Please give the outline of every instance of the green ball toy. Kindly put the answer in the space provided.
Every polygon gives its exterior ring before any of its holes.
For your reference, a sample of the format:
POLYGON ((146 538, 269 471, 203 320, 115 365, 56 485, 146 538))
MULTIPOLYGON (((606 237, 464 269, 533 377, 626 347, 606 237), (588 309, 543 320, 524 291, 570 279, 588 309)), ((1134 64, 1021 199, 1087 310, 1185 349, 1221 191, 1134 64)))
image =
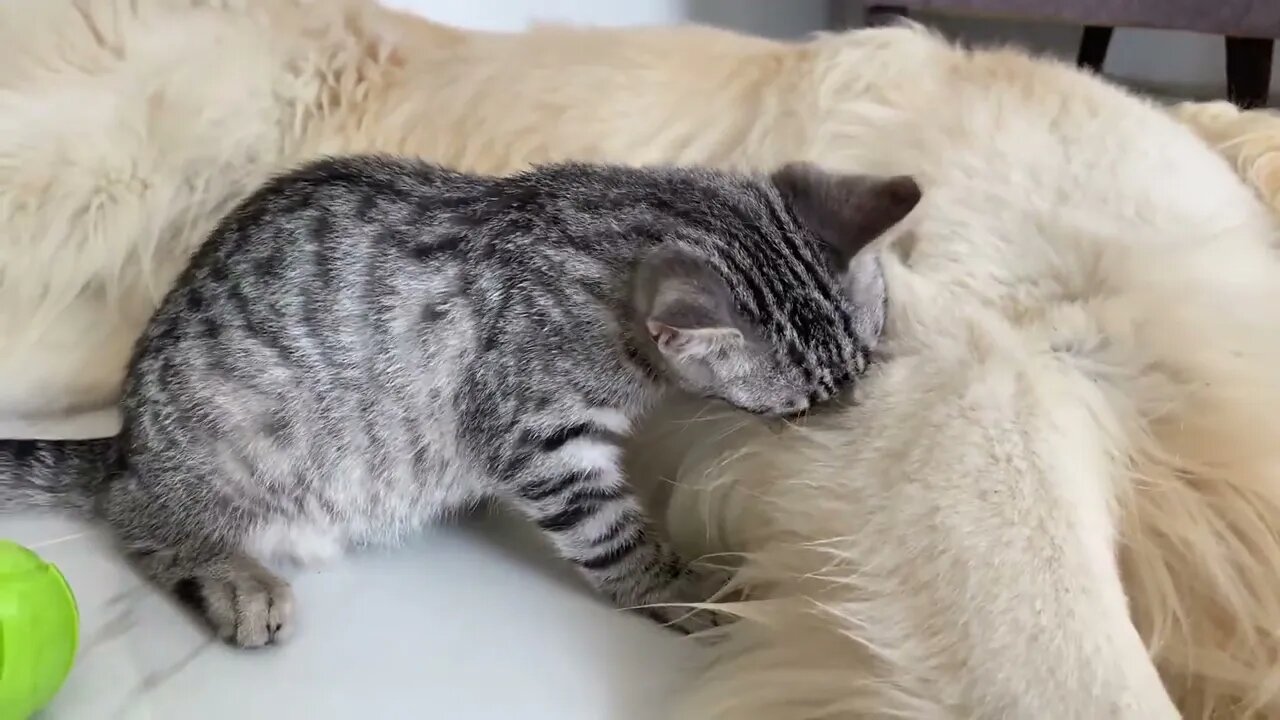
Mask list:
POLYGON ((73 594, 61 573, 30 550, 12 542, 0 540, 0 720, 25 720, 50 702, 70 672, 78 643, 78 611, 73 594))

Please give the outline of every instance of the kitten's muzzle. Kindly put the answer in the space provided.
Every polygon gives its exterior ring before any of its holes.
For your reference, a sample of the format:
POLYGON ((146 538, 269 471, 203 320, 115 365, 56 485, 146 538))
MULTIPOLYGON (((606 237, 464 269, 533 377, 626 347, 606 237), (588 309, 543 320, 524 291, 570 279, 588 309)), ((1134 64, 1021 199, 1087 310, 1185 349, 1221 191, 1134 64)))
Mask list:
POLYGON ((809 414, 813 405, 809 402, 798 403, 793 409, 778 413, 777 417, 788 422, 793 422, 803 418, 809 414))

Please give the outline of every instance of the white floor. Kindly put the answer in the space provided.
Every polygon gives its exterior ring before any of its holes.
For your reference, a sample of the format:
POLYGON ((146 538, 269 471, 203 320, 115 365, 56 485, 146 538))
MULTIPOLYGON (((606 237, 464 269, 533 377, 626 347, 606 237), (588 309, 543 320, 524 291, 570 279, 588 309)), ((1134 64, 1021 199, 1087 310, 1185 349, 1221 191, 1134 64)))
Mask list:
POLYGON ((453 720, 650 720, 666 717, 669 699, 696 667, 699 651, 686 640, 635 616, 611 609, 583 588, 569 569, 546 555, 535 532, 500 517, 437 531, 406 548, 354 554, 322 569, 304 571, 292 576, 300 607, 296 635, 283 647, 252 652, 236 651, 209 640, 202 628, 167 598, 140 582, 99 530, 60 517, 0 517, 0 535, 31 547, 62 569, 78 598, 82 620, 80 649, 75 669, 65 688, 37 720, 171 719, 228 718, 287 720, 293 718, 437 718, 453 720))

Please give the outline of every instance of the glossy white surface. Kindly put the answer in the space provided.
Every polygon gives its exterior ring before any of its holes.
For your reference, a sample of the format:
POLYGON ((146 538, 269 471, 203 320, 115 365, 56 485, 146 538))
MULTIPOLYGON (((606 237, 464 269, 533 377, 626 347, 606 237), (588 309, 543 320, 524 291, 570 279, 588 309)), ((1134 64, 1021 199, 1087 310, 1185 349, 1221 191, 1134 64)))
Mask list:
POLYGON ((141 583, 99 529, 57 517, 0 517, 0 535, 31 547, 62 569, 78 598, 82 623, 78 662, 65 688, 38 720, 254 718, 447 718, 451 720, 654 720, 667 717, 667 701, 696 666, 698 651, 689 642, 642 619, 613 609, 591 595, 568 568, 548 557, 534 531, 499 517, 435 531, 406 547, 356 552, 325 567, 292 572, 299 605, 296 633, 287 645, 255 652, 235 651, 210 640, 202 628, 164 595, 141 583))

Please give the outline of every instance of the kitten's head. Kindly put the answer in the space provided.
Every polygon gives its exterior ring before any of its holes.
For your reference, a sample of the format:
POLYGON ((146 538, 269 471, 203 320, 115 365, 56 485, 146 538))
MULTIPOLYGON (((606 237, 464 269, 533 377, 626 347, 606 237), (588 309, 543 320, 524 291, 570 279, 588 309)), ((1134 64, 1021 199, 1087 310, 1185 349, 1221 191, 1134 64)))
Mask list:
POLYGON ((664 364, 667 375, 689 392, 719 399, 758 415, 793 416, 843 391, 864 370, 884 325, 886 298, 882 273, 873 251, 859 252, 905 218, 921 199, 921 192, 912 178, 830 174, 807 164, 792 164, 777 171, 764 183, 730 184, 707 212, 716 214, 702 230, 661 244, 642 261, 636 284, 635 302, 639 318, 664 364))

